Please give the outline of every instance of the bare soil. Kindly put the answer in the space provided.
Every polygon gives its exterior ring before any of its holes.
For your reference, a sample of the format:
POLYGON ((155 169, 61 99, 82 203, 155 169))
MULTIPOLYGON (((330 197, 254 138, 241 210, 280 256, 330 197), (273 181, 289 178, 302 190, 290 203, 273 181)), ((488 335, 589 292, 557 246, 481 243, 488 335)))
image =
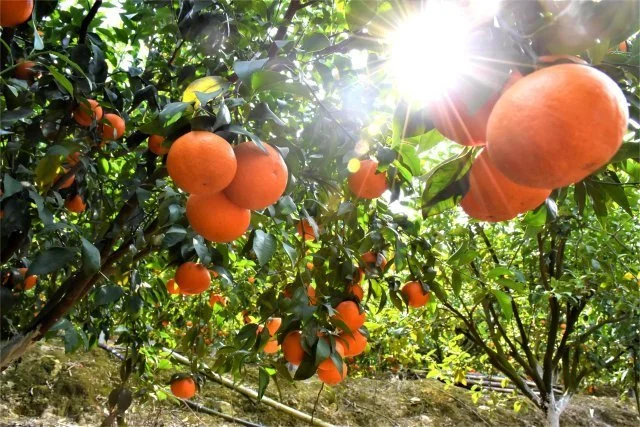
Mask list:
MULTIPOLYGON (((486 393, 474 404, 468 390, 449 386, 432 379, 402 380, 391 374, 374 378, 349 378, 336 387, 325 387, 317 398, 321 385, 315 378, 303 382, 287 383, 280 381, 280 393, 273 382, 268 386, 267 395, 303 412, 312 413, 317 399, 314 416, 329 423, 350 426, 542 426, 543 418, 539 412, 525 403, 517 414, 512 408, 516 397, 486 393)), ((119 382, 119 361, 101 349, 68 354, 56 342, 40 344, 20 362, 0 374, 0 426, 73 426, 100 425, 106 415, 107 395, 119 382)), ((146 396, 142 382, 132 386, 137 395, 125 418, 128 426, 224 426, 233 424, 218 417, 196 412, 171 400, 156 401, 146 396)), ((301 426, 301 422, 262 403, 255 402, 217 383, 207 382, 194 400, 214 410, 264 426, 301 426)), ((561 420, 563 426, 639 426, 640 419, 631 401, 612 397, 579 396, 574 398, 561 420)), ((250 370, 244 384, 255 389, 255 374, 250 370)), ((167 378, 180 367, 166 371, 167 378)))

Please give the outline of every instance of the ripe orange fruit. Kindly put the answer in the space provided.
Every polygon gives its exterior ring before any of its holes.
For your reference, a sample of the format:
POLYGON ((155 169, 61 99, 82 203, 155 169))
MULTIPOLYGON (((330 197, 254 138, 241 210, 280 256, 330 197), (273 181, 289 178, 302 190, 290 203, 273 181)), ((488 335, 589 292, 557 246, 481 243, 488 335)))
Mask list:
POLYGON ((165 320, 164 320, 161 322, 162 326, 166 328, 170 323, 169 321, 165 320))
POLYGON ((202 264, 191 262, 185 262, 177 268, 175 275, 175 280, 179 287, 181 292, 188 295, 200 294, 210 287, 211 279, 208 269, 202 264))
POLYGON ((331 366, 327 369, 318 370, 317 373, 319 380, 328 385, 334 385, 340 383, 347 375, 347 364, 345 363, 342 364, 342 373, 339 372, 337 367, 332 363, 331 366))
POLYGON ((193 326, 193 322, 189 320, 189 321, 186 322, 186 326, 188 327, 192 327, 193 326))
POLYGON ((181 294, 180 289, 178 285, 176 283, 174 279, 169 279, 166 284, 166 288, 169 294, 181 294))
POLYGON ((288 169, 280 153, 274 148, 267 144, 263 144, 267 152, 262 151, 254 142, 244 142, 235 147, 234 150, 238 165, 236 175, 224 192, 231 201, 244 208, 254 210, 261 210, 278 201, 284 192, 288 179, 288 169))
POLYGON ((31 81, 35 77, 36 73, 32 68, 36 66, 36 62, 20 59, 15 69, 14 74, 15 78, 27 81, 31 81))
POLYGON ((176 397, 184 399, 189 399, 196 395, 197 388, 196 384, 193 378, 188 377, 172 381, 170 387, 172 392, 176 397))
POLYGON ((628 50, 628 45, 626 41, 621 41, 618 46, 618 50, 622 52, 627 52, 628 50))
POLYGON ((109 113, 104 115, 103 119, 102 130, 102 141, 108 141, 115 140, 120 138, 124 135, 125 129, 125 122, 118 114, 109 113))
POLYGON ((250 284, 254 284, 255 282, 255 277, 252 276, 247 279, 250 284))
POLYGON ((184 191, 193 194, 209 194, 219 192, 228 186, 236 175, 237 164, 234 151, 227 141, 213 133, 205 131, 192 131, 177 139, 172 145, 168 153, 167 162, 167 171, 177 186, 184 191))
POLYGON ((65 201, 65 207, 70 211, 75 213, 79 213, 83 212, 86 208, 86 205, 80 195, 75 195, 74 197, 65 201))
POLYGON ((380 254, 370 251, 368 251, 361 256, 361 260, 366 264, 367 268, 384 270, 387 264, 387 261, 384 255, 380 254), (377 262, 379 257, 379 263, 377 262))
POLYGON ((415 308, 422 307, 429 301, 430 297, 429 293, 424 293, 422 286, 419 282, 415 281, 411 281, 402 286, 401 292, 406 300, 409 306, 415 308))
POLYGON ((361 327, 365 323, 366 316, 364 312, 361 313, 359 307, 355 302, 351 301, 343 301, 337 305, 335 309, 336 313, 331 317, 342 322, 348 327, 350 331, 355 331, 361 327))
POLYGON ((388 188, 386 177, 386 173, 377 173, 378 162, 371 160, 362 160, 360 163, 360 167, 356 172, 349 175, 348 180, 348 186, 353 194, 358 198, 369 199, 373 199, 381 196, 388 188))
POLYGON ((315 288, 311 286, 307 286, 307 294, 309 301, 309 305, 316 305, 317 301, 316 293, 316 289, 315 288))
POLYGON ((98 102, 92 99, 87 99, 86 103, 81 101, 75 110, 74 109, 73 116, 76 122, 81 126, 88 127, 92 124, 95 119, 97 121, 103 118, 103 111, 98 102))
MULTIPOLYGON (((270 354, 274 353, 278 351, 279 347, 277 340, 278 339, 270 339, 267 343, 263 349, 264 353, 270 354)), ((261 324, 257 330, 257 334, 260 334, 264 328, 261 324)), ((269 322, 267 322, 267 329, 269 329, 269 322)), ((269 332, 270 336, 273 336, 270 329, 269 332)), ((278 329, 280 325, 278 324, 278 329)))
POLYGON ((474 161, 469 174, 469 188, 466 194, 462 199, 460 205, 467 214, 476 219, 493 222, 504 221, 514 218, 519 214, 534 209, 544 202, 552 191, 548 189, 532 188, 517 184, 505 177, 492 163, 489 157, 489 154, 485 148, 474 161))
POLYGON ((488 123, 488 153, 493 164, 508 178, 516 183, 530 187, 551 189, 563 187, 582 180, 606 164, 618 150, 627 127, 628 117, 627 101, 618 85, 603 73, 591 67, 573 64, 561 64, 539 70, 523 78, 505 92, 495 106, 488 123))
POLYGON ((5 27, 14 27, 27 21, 31 17, 34 3, 33 0, 4 0, 0 2, 0 26, 5 27))
POLYGON ((307 262, 306 264, 306 268, 311 271, 312 270, 314 269, 314 265, 313 262, 307 262))
POLYGON ((218 193, 202 194, 193 194, 189 196, 186 205, 186 215, 189 223, 196 232, 209 241, 220 243, 233 241, 243 235, 249 226, 250 222, 251 214, 250 210, 242 208, 234 204, 226 197, 224 193, 220 192, 218 193))
POLYGON ((279 348, 279 346, 277 340, 269 340, 263 349, 264 352, 268 354, 272 354, 277 352, 279 348))
POLYGON ((211 293, 210 297, 208 302, 211 307, 214 307, 215 304, 218 304, 222 306, 226 306, 226 298, 220 295, 213 293, 211 293))
POLYGON ((315 234, 313 228, 307 219, 299 220, 296 225, 296 229, 299 235, 303 236, 304 240, 315 240, 315 234))
POLYGON ((148 145, 149 151, 159 156, 165 155, 169 152, 169 148, 163 146, 162 143, 164 142, 165 138, 161 136, 157 135, 151 135, 148 139, 148 145))
POLYGON ((365 272, 362 268, 358 267, 357 268, 352 275, 352 282, 350 283, 360 285, 362 282, 365 276, 365 272))
MULTIPOLYGON (((60 190, 69 188, 74 182, 75 180, 75 174, 72 174, 59 184, 58 189, 60 190)), ((65 169, 63 174, 58 175, 54 180, 52 184, 56 185, 68 171, 69 170, 65 169)))
POLYGON ((282 322, 282 319, 278 317, 273 317, 275 318, 271 318, 266 322, 266 326, 269 332, 270 336, 274 336, 280 327, 282 322))
MULTIPOLYGON (((326 370, 330 369, 335 368, 335 365, 331 357, 328 357, 328 358, 322 361, 318 366, 318 370, 326 370)), ((339 354, 341 358, 344 357, 345 350, 343 345, 340 341, 336 341, 335 346, 335 351, 339 354)))
POLYGON ((347 289, 347 294, 352 295, 358 299, 360 301, 362 300, 364 296, 364 292, 362 287, 359 284, 356 283, 349 285, 347 289))
POLYGON ((74 166, 80 161, 81 153, 79 152, 75 152, 67 156, 66 160, 69 165, 70 166, 74 166))
MULTIPOLYGON (((442 135, 453 141, 466 146, 483 145, 486 143, 487 122, 494 107, 501 95, 500 91, 497 91, 481 106, 473 111, 469 108, 468 104, 470 101, 465 93, 452 92, 439 102, 431 107, 430 110, 435 127, 442 135)), ((513 72, 504 87, 507 87, 523 76, 518 72, 513 72)))
POLYGON ((295 330, 297 331, 292 331, 287 334, 282 343, 282 349, 285 360, 294 365, 299 365, 302 363, 304 356, 304 350, 302 346, 302 334, 300 330, 295 330))
POLYGON ((23 280, 22 284, 17 287, 16 288, 16 289, 23 290, 27 290, 31 289, 37 284, 38 276, 36 275, 30 275, 25 277, 26 274, 28 270, 27 268, 20 268, 18 269, 21 274, 23 278, 23 280))
POLYGON ((344 347, 345 351, 345 357, 352 357, 356 356, 360 354, 365 350, 367 343, 366 337, 356 330, 353 330, 351 334, 347 333, 342 333, 338 338, 342 343, 344 347))

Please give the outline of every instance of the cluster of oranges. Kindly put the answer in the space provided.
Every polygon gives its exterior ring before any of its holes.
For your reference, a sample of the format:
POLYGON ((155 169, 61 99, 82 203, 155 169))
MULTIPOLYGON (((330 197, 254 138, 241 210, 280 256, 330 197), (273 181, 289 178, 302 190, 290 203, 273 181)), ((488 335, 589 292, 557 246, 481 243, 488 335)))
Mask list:
POLYGON ((472 164, 469 174, 469 189, 461 202, 462 209, 472 218, 495 222, 511 219, 542 204, 553 190, 581 181, 608 163, 620 147, 627 126, 628 116, 627 102, 619 86, 605 74, 588 65, 579 58, 563 58, 567 63, 543 67, 524 77, 518 72, 513 72, 502 90, 474 112, 470 111, 460 94, 451 93, 430 108, 436 128, 449 139, 467 146, 485 146, 472 164))
MULTIPOLYGON (((166 163, 169 175, 180 189, 190 194, 186 204, 186 216, 192 228, 207 240, 220 243, 233 241, 243 235, 250 225, 251 210, 261 210, 276 202, 283 193, 287 185, 288 173, 286 165, 279 152, 267 143, 260 147, 252 142, 245 142, 233 147, 225 140, 212 132, 202 131, 192 131, 175 140, 169 149, 166 163)), ((155 143, 149 140, 150 149, 155 150, 155 143)))

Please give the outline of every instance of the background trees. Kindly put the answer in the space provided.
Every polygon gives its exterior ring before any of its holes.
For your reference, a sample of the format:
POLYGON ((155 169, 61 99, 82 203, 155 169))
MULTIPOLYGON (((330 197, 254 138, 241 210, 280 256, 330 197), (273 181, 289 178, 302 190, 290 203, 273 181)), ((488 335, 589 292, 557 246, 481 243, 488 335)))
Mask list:
MULTIPOLYGON (((165 392, 152 380, 166 360, 162 348, 177 348, 190 356, 194 372, 205 357, 214 356, 213 369, 240 376, 245 362, 260 363, 263 388, 274 374, 287 376, 281 359, 260 352, 271 338, 266 331, 256 336, 257 325, 276 315, 283 319, 278 342, 292 329, 301 328, 310 354, 296 373, 297 379, 312 375, 318 362, 332 353, 316 335, 333 331, 329 318, 338 303, 354 296, 349 287, 363 269, 363 307, 367 308, 370 351, 360 360, 372 362, 377 349, 399 350, 383 333, 406 307, 400 290, 403 283, 415 279, 432 290, 427 309, 409 312, 425 330, 414 330, 415 359, 401 362, 406 367, 456 356, 456 370, 489 365, 504 373, 537 406, 556 415, 586 377, 603 369, 637 384, 638 227, 634 217, 638 203, 637 80, 638 43, 618 44, 635 32, 634 23, 608 16, 632 17, 638 2, 589 2, 548 16, 573 16, 572 22, 538 20, 539 12, 548 2, 504 2, 495 21, 469 7, 476 20, 471 51, 503 83, 516 71, 522 75, 555 62, 580 60, 539 56, 550 54, 578 54, 612 77, 626 94, 632 121, 623 146, 605 169, 569 187, 554 190, 544 205, 512 221, 494 225, 470 221, 455 206, 468 187, 466 175, 478 150, 451 143, 433 128, 433 111, 403 100, 394 89, 393 76, 386 65, 391 54, 384 36, 417 12, 408 4, 369 1, 321 2, 278 2, 70 2, 37 1, 30 21, 2 29, 2 264, 2 364, 4 368, 42 337, 62 334, 68 351, 95 345, 100 338, 115 338, 130 350, 123 366, 122 387, 133 372, 142 377, 158 396, 165 392), (234 145, 245 140, 278 146, 290 173, 285 193, 276 204, 252 214, 250 231, 231 244, 211 244, 193 231, 184 215, 185 197, 166 175, 165 158, 147 150, 149 135, 165 136, 166 146, 192 129, 214 132, 234 145), (212 288, 227 304, 208 304, 209 294, 194 297, 170 296, 164 287, 178 265, 197 260, 216 273, 212 288), (372 201, 355 198, 348 190, 347 177, 371 156, 386 174, 389 193, 372 201), (71 112, 86 105, 85 99, 96 99, 105 114, 116 114, 127 123, 123 139, 105 137, 101 120, 83 127, 71 112), (565 41, 578 25, 590 29, 585 37, 567 48, 565 41), (295 226, 306 220, 315 238, 301 240, 295 226), (466 341, 467 352, 442 347, 442 340, 466 341), (522 379, 528 376, 542 393, 537 397, 522 379), (376 254, 375 262, 363 262, 362 253, 376 254), (552 386, 561 383, 565 391, 556 397, 552 386)), ((494 85, 468 77, 474 97, 464 105, 473 111, 497 93, 494 85)), ((411 57, 422 60, 406 67, 436 68, 444 63, 438 55, 429 59, 417 44, 411 57)), ((449 52, 465 48, 441 42, 449 52)))

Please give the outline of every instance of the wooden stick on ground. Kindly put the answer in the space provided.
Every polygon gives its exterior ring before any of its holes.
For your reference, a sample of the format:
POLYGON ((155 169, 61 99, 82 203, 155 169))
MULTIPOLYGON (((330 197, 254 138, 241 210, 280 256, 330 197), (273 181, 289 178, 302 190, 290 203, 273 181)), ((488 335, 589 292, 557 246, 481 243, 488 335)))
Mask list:
MULTIPOLYGON (((312 425, 323 427, 335 427, 334 425, 318 419, 274 400, 264 395, 260 401, 299 420, 308 422, 312 425)), ((244 395, 258 400, 258 392, 241 385, 236 384, 231 380, 220 375, 209 371, 204 370, 200 372, 209 379, 214 381, 244 395)), ((186 365, 190 365, 189 359, 169 349, 163 349, 168 352, 172 358, 181 363, 186 365)))

